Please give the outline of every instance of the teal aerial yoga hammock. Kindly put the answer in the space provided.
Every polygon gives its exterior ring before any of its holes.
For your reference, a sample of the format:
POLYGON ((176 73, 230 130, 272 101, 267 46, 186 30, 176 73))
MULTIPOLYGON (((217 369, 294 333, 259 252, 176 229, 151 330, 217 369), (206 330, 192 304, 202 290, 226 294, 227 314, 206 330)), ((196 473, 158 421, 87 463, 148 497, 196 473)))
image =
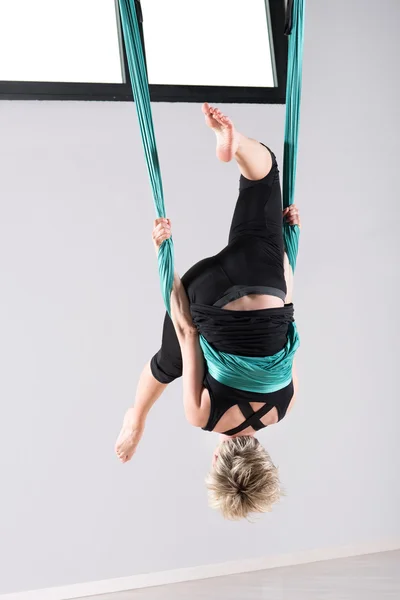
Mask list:
MULTIPOLYGON (((216 351, 201 334, 200 343, 210 374, 221 383, 238 389, 263 393, 273 392, 288 385, 292 378, 292 366, 294 354, 298 347, 299 340, 295 323, 289 325, 286 347, 276 354, 268 357, 243 357, 216 351)), ((166 217, 162 181, 153 124, 147 74, 138 20, 136 11, 135 0, 119 0, 122 26, 128 61, 130 75, 145 155, 157 217, 166 217)), ((283 182, 283 208, 290 206, 294 202, 301 91, 305 0, 292 0, 291 33, 289 37, 286 106, 283 182)), ((167 311, 171 313, 170 300, 174 275, 174 254, 172 237, 161 245, 158 254, 158 264, 162 293, 167 311)), ((284 241, 290 264, 295 271, 299 239, 299 226, 291 226, 284 222, 283 227, 284 241)))
MULTIPOLYGON (((287 83, 286 88, 286 107, 284 149, 283 182, 283 207, 286 208, 294 203, 297 162, 300 113, 304 35, 304 16, 305 0, 293 0, 292 11, 292 28, 289 36, 288 53, 287 83)), ((295 270, 299 241, 299 226, 289 226, 285 221, 283 228, 284 241, 288 258, 293 270, 295 270)))
MULTIPOLYGON (((166 217, 162 180, 155 137, 150 100, 149 88, 146 68, 136 9, 135 0, 119 0, 122 26, 133 93, 135 101, 146 161, 157 218, 166 217)), ((161 245, 158 254, 158 265, 163 298, 168 312, 170 315, 170 297, 173 284, 174 272, 174 254, 172 237, 161 245)))

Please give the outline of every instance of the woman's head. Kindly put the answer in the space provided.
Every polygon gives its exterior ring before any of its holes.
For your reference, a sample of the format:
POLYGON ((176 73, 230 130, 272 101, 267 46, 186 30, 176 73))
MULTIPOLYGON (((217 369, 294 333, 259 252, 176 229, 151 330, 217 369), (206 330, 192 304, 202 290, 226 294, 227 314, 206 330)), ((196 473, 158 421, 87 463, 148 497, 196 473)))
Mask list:
POLYGON ((252 513, 262 513, 271 511, 273 503, 278 501, 281 495, 280 485, 277 468, 273 464, 269 455, 257 439, 252 436, 242 436, 223 440, 214 456, 213 467, 206 480, 209 496, 210 507, 220 510, 224 517, 231 520, 238 520, 246 517, 252 513))

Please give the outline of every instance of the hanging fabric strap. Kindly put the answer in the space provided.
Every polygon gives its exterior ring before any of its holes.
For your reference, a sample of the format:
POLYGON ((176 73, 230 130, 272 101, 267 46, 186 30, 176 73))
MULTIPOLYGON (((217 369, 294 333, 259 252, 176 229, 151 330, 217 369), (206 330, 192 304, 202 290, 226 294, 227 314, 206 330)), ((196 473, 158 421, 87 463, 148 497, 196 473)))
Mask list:
MULTIPOLYGON (((131 0, 119 0, 122 27, 124 38, 132 87, 139 123, 142 140, 155 208, 157 217, 166 217, 162 180, 154 130, 147 73, 140 32, 138 15, 135 7, 141 3, 131 0)), ((163 243, 159 249, 158 256, 158 265, 162 294, 167 311, 170 315, 170 299, 174 274, 174 254, 172 237, 163 243)), ((142 21, 141 9, 139 15, 142 21)))
MULTIPOLYGON (((288 61, 286 95, 286 113, 284 147, 283 188, 283 205, 285 209, 294 202, 297 162, 301 95, 304 30, 304 16, 305 0, 289 0, 286 27, 286 33, 290 33, 288 47, 288 61)), ((298 226, 291 226, 284 222, 283 231, 285 246, 289 261, 294 272, 296 265, 300 231, 298 226)))

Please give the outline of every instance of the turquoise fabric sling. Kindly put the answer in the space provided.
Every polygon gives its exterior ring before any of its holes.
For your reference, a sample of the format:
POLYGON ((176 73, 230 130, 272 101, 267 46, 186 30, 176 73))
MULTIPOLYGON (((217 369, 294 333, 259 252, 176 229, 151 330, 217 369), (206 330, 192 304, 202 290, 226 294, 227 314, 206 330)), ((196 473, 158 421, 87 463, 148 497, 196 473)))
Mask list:
MULTIPOLYGON (((166 217, 162 180, 155 137, 150 100, 149 88, 138 20, 134 0, 119 0, 121 19, 132 87, 138 117, 142 140, 157 218, 166 217)), ((166 309, 170 314, 170 297, 173 284, 174 270, 174 253, 172 237, 161 245, 158 254, 158 264, 162 293, 166 309)))
MULTIPOLYGON (((288 340, 284 349, 270 357, 244 357, 218 352, 200 334, 200 343, 210 374, 219 381, 231 387, 248 391, 267 393, 281 389, 290 383, 292 376, 292 366, 294 354, 299 345, 299 339, 295 323, 290 323, 288 331, 288 340)), ((153 197, 157 217, 166 217, 162 181, 153 124, 148 81, 138 20, 134 0, 119 0, 122 26, 127 54, 130 75, 153 197)), ((292 29, 289 40, 284 155, 283 186, 283 207, 293 204, 296 174, 301 90, 305 0, 293 0, 292 15, 292 29)), ((174 257, 172 237, 161 245, 158 254, 159 271, 162 293, 167 311, 170 315, 170 297, 173 283, 174 269, 174 257)), ((283 223, 284 241, 290 264, 295 270, 299 239, 299 227, 283 223)))
POLYGON ((206 341, 204 337, 200 335, 200 345, 206 358, 208 370, 211 376, 218 381, 230 387, 246 391, 262 393, 271 393, 283 388, 290 384, 292 377, 293 356, 299 345, 297 330, 294 323, 289 323, 288 338, 284 349, 272 356, 262 357, 242 357, 217 351, 206 341))
MULTIPOLYGON (((283 187, 283 207, 286 208, 294 203, 298 148, 302 78, 302 72, 304 37, 304 18, 305 0, 293 0, 292 29, 289 37, 288 52, 288 60, 286 94, 286 110, 284 144, 283 187)), ((293 270, 295 270, 299 241, 299 226, 289 226, 285 221, 283 228, 284 241, 288 258, 293 270)))

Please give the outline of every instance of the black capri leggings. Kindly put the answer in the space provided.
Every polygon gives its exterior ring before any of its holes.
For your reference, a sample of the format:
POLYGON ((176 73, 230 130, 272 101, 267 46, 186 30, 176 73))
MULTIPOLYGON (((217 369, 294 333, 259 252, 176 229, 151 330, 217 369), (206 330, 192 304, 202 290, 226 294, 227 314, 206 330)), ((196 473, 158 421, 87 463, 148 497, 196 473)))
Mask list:
MULTIPOLYGON (((266 177, 258 181, 251 181, 241 175, 239 193, 230 229, 228 244, 223 250, 214 256, 202 260, 189 269, 181 279, 191 303, 221 306, 235 299, 251 293, 260 293, 276 295, 284 300, 286 295, 286 285, 284 273, 284 250, 282 226, 282 203, 278 169, 275 156, 271 151, 273 162, 271 170, 266 177)), ((169 383, 182 375, 182 361, 179 343, 170 316, 166 313, 163 329, 161 348, 151 360, 151 368, 154 378, 163 383, 169 383)))

